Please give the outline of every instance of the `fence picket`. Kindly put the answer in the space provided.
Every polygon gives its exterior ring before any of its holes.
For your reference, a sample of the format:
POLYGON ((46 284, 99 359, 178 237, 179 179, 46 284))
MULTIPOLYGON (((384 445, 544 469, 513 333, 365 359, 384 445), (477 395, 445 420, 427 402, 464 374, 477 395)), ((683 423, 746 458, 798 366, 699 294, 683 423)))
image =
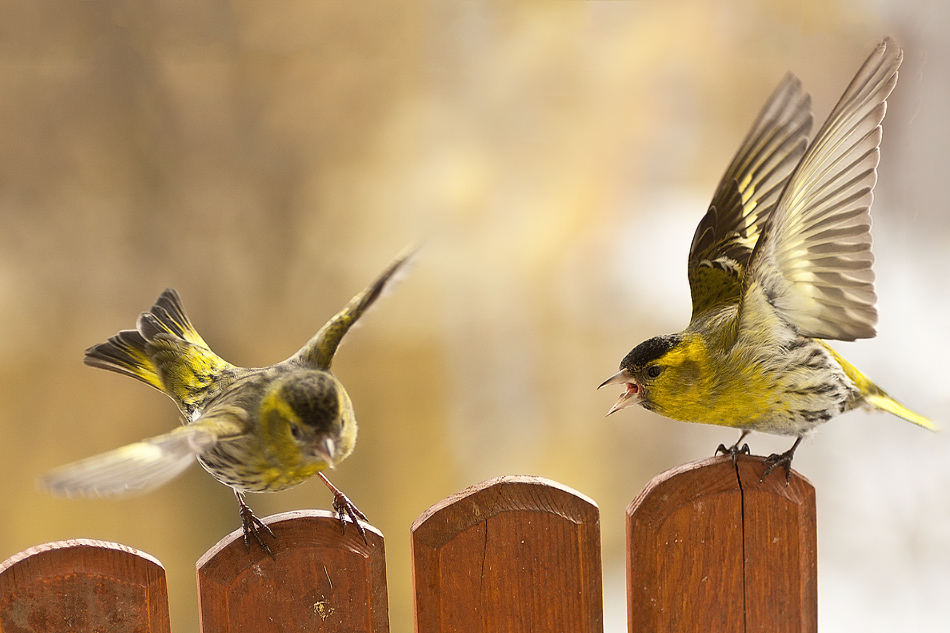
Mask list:
POLYGON ((476 633, 484 631, 567 633, 602 633, 603 625, 599 510, 593 501, 559 484, 541 478, 508 476, 486 481, 437 503, 416 520, 411 529, 416 633, 476 633))
POLYGON ((0 633, 25 633, 39 631, 67 631, 81 633, 106 631, 118 633, 166 633, 170 631, 165 573, 161 564, 151 556, 123 545, 86 539, 76 539, 44 544, 18 553, 0 565, 0 633))
POLYGON ((197 563, 200 620, 202 633, 255 633, 267 631, 303 631, 388 633, 389 629, 384 543, 382 534, 365 523, 367 544, 351 524, 341 537, 341 526, 334 513, 321 510, 304 510, 275 515, 263 519, 277 537, 267 541, 275 556, 271 558, 253 542, 250 553, 245 547, 241 530, 233 532, 208 551, 197 563))
MULTIPOLYGON (((788 487, 781 471, 760 482, 763 458, 742 456, 735 466, 727 456, 686 464, 655 477, 626 509, 628 629, 631 633, 712 631, 723 632, 815 633, 817 629, 817 544, 814 487, 794 471, 788 487)), ((603 620, 599 509, 593 501, 560 484, 536 477, 506 476, 484 482, 434 504, 411 525, 411 541, 416 633, 478 633, 486 631, 565 633, 603 633, 603 620)), ((218 542, 197 563, 200 623, 202 633, 259 633, 266 630, 389 633, 384 540, 381 533, 367 525, 365 543, 352 525, 343 536, 335 513, 309 509, 264 518, 277 539, 266 538, 276 557, 272 559, 254 543, 248 553, 240 529, 218 542)), ((156 559, 123 545, 87 540, 48 543, 21 552, 0 565, 0 633, 47 631, 170 633, 164 569, 156 559)))
POLYGON ((654 478, 627 509, 628 630, 632 633, 698 631, 768 631, 772 633, 814 633, 817 629, 817 547, 814 487, 794 471, 788 487, 781 471, 759 482, 763 469, 762 458, 741 456, 736 467, 727 456, 679 466, 654 478))

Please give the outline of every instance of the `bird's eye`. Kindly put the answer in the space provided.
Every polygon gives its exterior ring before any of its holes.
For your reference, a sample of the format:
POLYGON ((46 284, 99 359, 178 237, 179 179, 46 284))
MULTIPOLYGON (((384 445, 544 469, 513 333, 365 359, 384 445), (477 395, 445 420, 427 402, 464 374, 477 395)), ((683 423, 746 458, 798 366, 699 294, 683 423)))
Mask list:
POLYGON ((302 439, 303 433, 303 429, 299 426, 295 424, 291 424, 290 429, 292 436, 298 441, 302 439))
POLYGON ((652 365, 647 370, 647 375, 651 378, 657 378, 662 372, 663 368, 658 365, 652 365))

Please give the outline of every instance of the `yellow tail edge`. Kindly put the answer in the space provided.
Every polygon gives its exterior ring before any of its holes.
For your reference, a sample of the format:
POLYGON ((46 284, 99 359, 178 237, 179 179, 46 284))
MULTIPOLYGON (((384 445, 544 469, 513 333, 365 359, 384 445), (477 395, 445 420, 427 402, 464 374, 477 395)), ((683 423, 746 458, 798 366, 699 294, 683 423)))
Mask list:
POLYGON ((886 394, 869 394, 865 396, 865 401, 873 407, 890 413, 910 422, 934 432, 939 431, 939 427, 927 418, 910 410, 886 394))

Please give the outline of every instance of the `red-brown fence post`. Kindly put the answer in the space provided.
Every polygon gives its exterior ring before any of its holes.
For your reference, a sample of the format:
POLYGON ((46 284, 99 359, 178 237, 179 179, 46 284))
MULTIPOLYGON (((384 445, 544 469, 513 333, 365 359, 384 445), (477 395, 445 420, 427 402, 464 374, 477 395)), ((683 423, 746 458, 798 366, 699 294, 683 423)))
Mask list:
POLYGON ((277 537, 264 536, 276 559, 271 558, 252 540, 250 553, 246 548, 241 530, 235 531, 207 552, 197 563, 199 606, 202 633, 241 633, 315 631, 338 633, 357 631, 361 633, 389 633, 384 543, 382 534, 365 523, 367 545, 351 523, 343 535, 336 514, 321 510, 306 510, 280 514, 263 519, 277 537))
POLYGON ((564 633, 603 633, 603 621, 599 509, 593 501, 559 484, 536 477, 506 477, 486 481, 435 504, 414 522, 411 531, 416 633, 477 633, 486 631, 564 633))
POLYGON ((85 539, 77 539, 44 544, 18 553, 0 565, 0 633, 67 632, 170 633, 165 573, 162 565, 151 556, 123 545, 85 539))
POLYGON ((793 471, 790 485, 786 487, 783 469, 770 474, 761 484, 759 480, 764 468, 760 457, 741 456, 736 467, 728 456, 682 465, 654 478, 627 509, 628 630, 632 633, 742 632, 809 633, 817 632, 817 551, 815 490, 810 483, 793 471))

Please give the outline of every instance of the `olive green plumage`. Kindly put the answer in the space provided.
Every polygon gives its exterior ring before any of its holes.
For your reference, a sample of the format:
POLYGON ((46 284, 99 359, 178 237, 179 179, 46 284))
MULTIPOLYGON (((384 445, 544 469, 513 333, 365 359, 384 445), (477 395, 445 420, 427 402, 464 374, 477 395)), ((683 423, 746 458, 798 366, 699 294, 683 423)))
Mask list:
POLYGON ((234 490, 240 503, 245 532, 255 537, 266 548, 257 531, 265 529, 243 502, 243 493, 277 491, 291 488, 319 473, 334 494, 334 504, 342 521, 346 513, 363 533, 356 519, 364 518, 348 499, 327 481, 320 471, 333 467, 352 453, 358 430, 352 404, 341 382, 331 373, 330 366, 337 347, 348 330, 376 300, 412 254, 405 253, 392 262, 373 284, 357 295, 302 348, 285 361, 263 368, 242 368, 229 363, 214 354, 189 321, 176 290, 166 289, 150 310, 139 317, 135 330, 125 330, 86 351, 85 364, 132 376, 167 394, 176 404, 184 417, 184 426, 167 433, 56 469, 42 478, 41 484, 53 493, 66 496, 105 496, 132 491, 145 492, 170 480, 196 459, 207 471, 234 490))
MULTIPOLYGON (((876 176, 886 99, 895 86, 903 52, 887 37, 866 60, 810 145, 806 144, 812 121, 809 98, 795 77, 788 75, 771 96, 727 170, 695 233, 687 262, 693 309, 689 327, 677 334, 653 338, 634 348, 621 362, 620 371, 601 385, 622 384, 626 389, 609 414, 635 403, 675 420, 728 426, 743 430, 740 440, 751 430, 798 437, 791 450, 767 459, 767 472, 779 464, 789 467, 795 448, 806 433, 841 413, 860 407, 884 410, 934 431, 932 422, 902 406, 819 339, 852 340, 874 336, 877 317, 873 281, 869 208, 876 176)), ((739 442, 729 450, 735 455, 739 442)))

